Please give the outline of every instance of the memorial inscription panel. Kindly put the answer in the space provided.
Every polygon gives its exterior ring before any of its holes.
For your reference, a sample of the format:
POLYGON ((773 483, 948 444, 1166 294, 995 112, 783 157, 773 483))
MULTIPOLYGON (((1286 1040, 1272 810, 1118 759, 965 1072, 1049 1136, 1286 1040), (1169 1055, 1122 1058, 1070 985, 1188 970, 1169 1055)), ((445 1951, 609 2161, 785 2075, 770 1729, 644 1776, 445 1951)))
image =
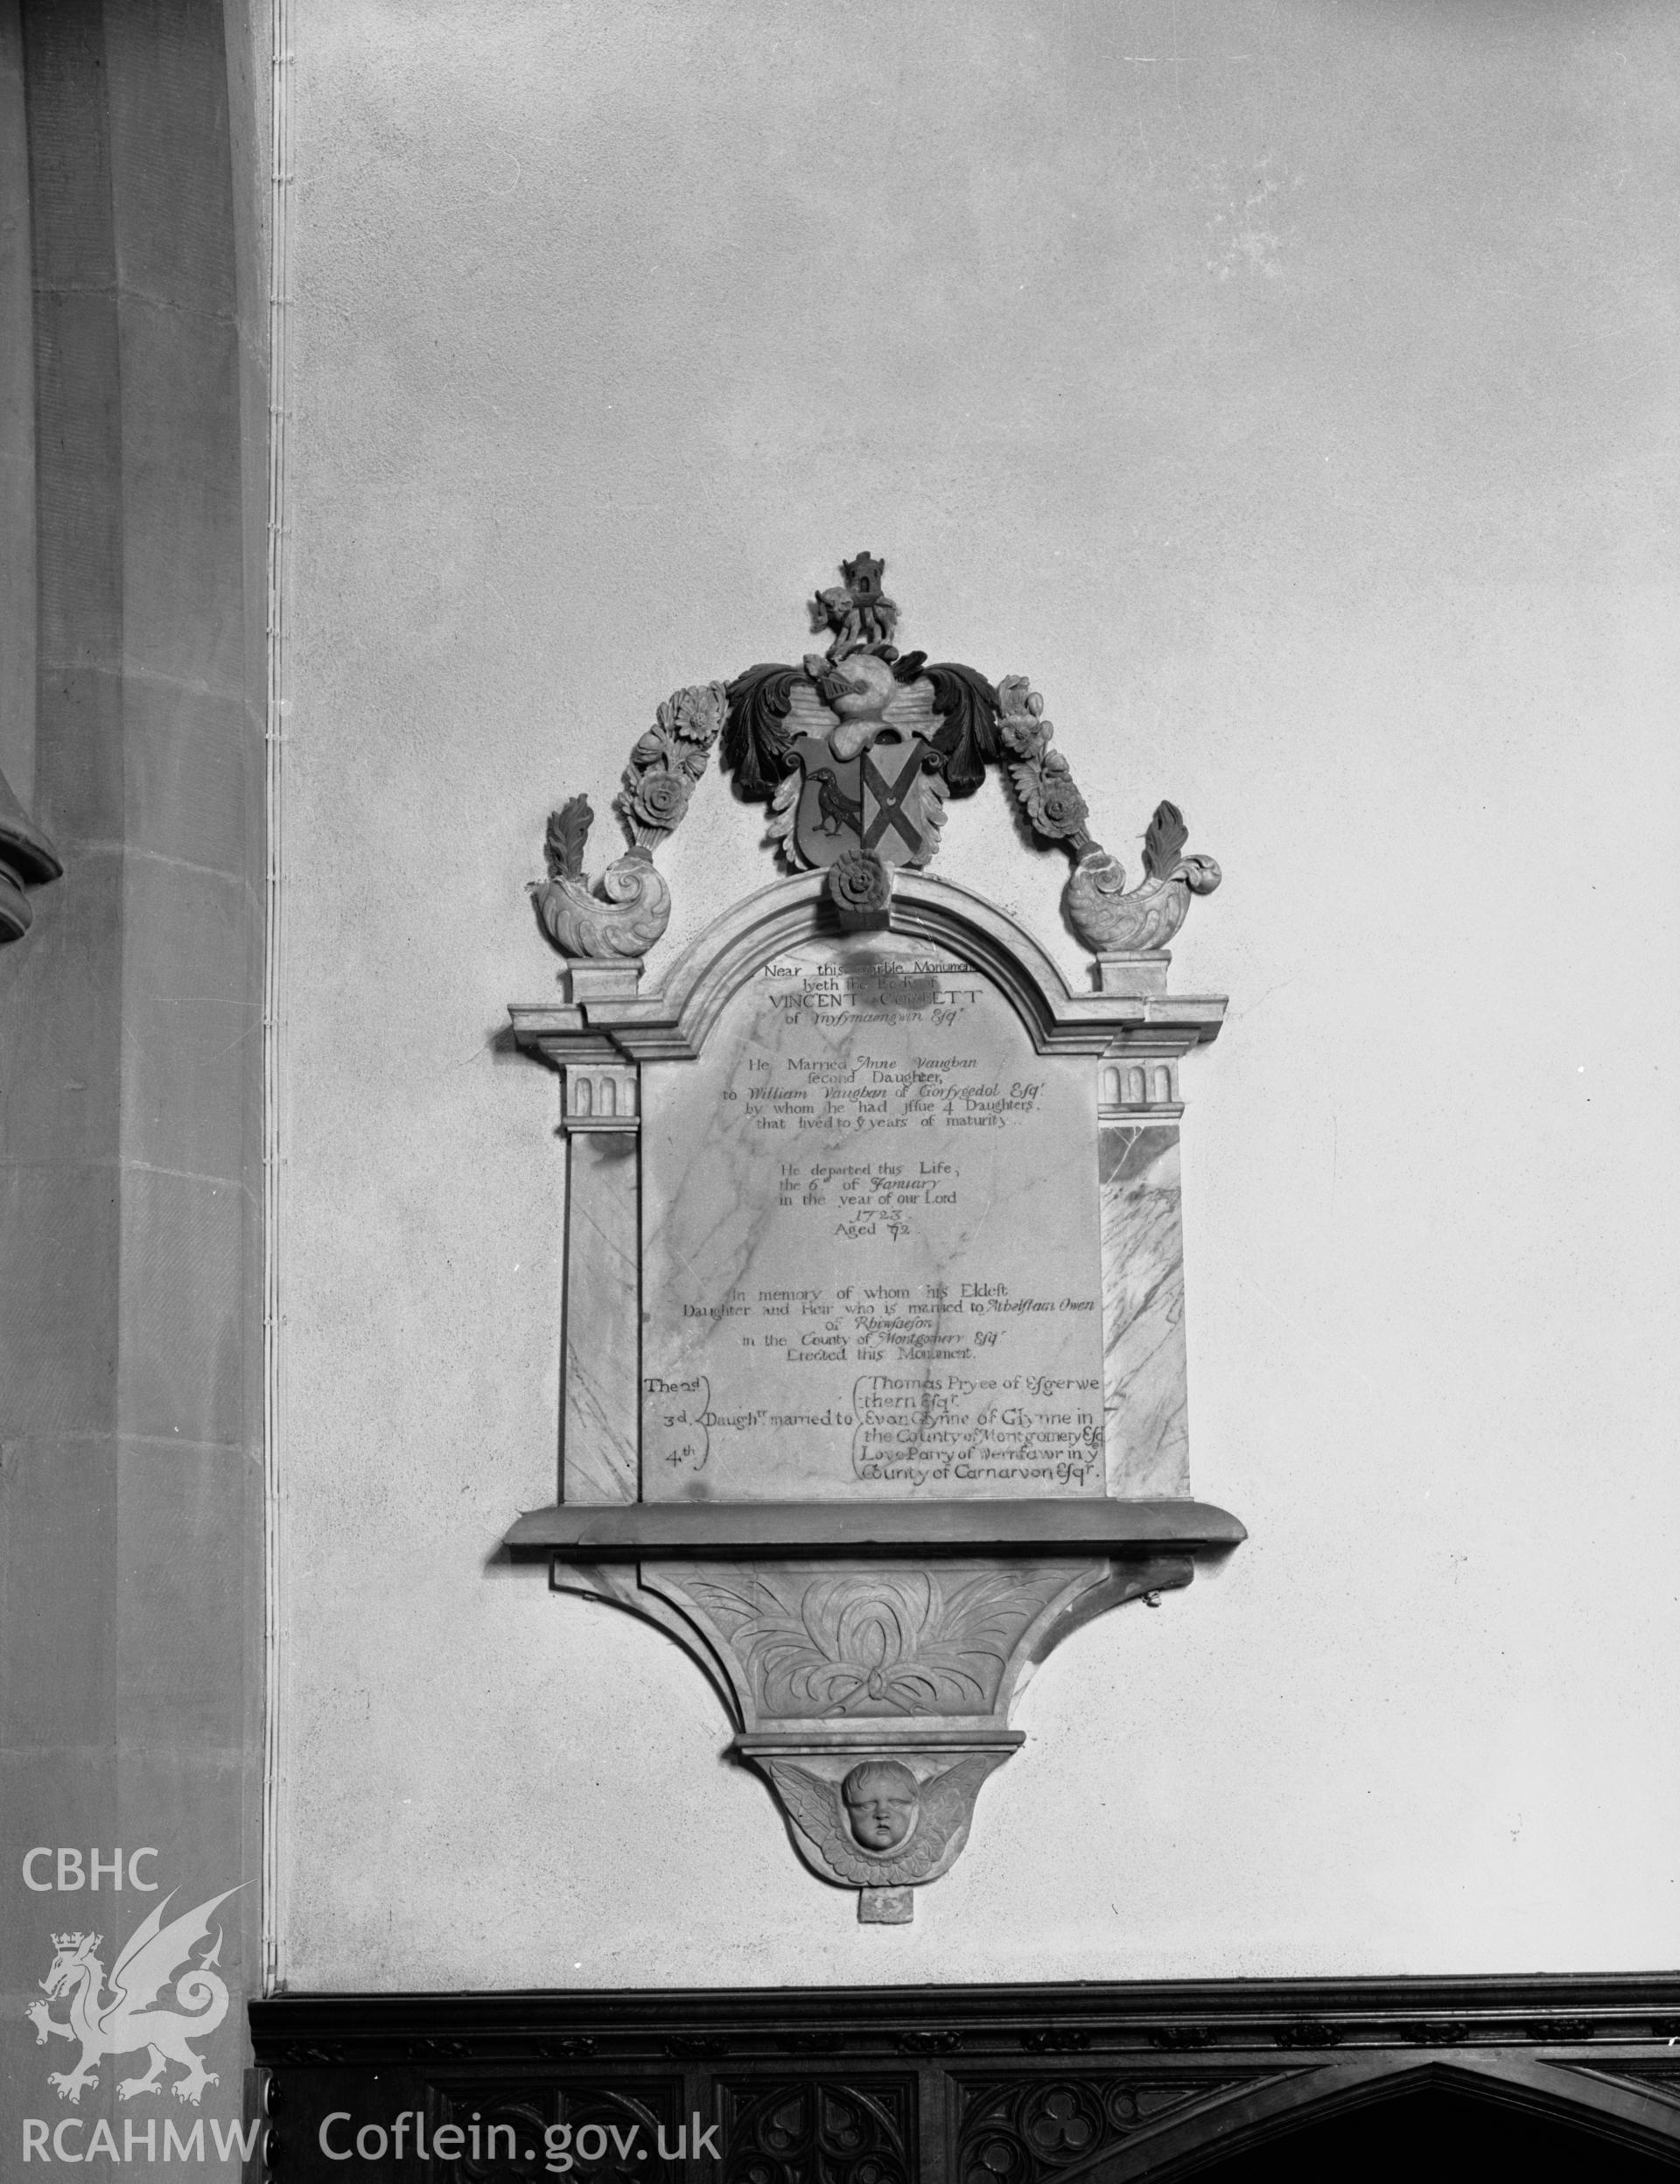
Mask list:
POLYGON ((1038 1054, 1004 994, 954 952, 902 936, 872 934, 808 942, 766 962, 733 998, 698 1061, 652 1066, 644 1072, 642 1496, 648 1501, 891 1499, 1102 1494, 1103 1488, 1103 1335, 1095 1159, 1096 1083, 1088 1059, 1038 1054))

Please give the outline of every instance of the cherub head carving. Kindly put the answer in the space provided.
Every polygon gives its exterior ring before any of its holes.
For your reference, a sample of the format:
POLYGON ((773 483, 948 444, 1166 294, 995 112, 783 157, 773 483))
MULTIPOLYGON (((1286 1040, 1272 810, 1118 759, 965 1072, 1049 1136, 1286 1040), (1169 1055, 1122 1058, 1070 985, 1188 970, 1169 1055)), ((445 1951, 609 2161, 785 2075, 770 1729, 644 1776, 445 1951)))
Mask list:
POLYGON ((875 1852, 891 1852, 905 1843, 914 1830, 920 1816, 920 1786, 913 1772, 900 1761, 868 1760, 851 1768, 840 1787, 852 1837, 860 1846, 875 1852))

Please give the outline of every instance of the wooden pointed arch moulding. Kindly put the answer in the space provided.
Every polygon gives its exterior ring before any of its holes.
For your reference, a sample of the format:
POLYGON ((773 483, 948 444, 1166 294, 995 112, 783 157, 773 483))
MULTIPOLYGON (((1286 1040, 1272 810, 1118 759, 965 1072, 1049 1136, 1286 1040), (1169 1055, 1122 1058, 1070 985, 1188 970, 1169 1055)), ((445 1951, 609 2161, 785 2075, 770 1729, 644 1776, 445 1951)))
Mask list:
POLYGON ((559 1000, 511 1009, 516 1043, 559 1073, 569 1162, 560 1500, 513 1528, 509 1553, 549 1564, 554 1586, 615 1602, 667 1630, 710 1676, 737 1729, 732 1749, 769 1782, 802 1858, 825 1881, 857 1891, 863 1919, 898 1923, 963 1848, 982 1783, 1022 1742, 1010 1704, 1054 1644, 1105 1609, 1190 1582, 1196 1558, 1228 1552, 1243 1527, 1189 1493, 1179 1179, 1180 1063, 1219 1031, 1224 1000, 1167 993, 1166 940, 1219 871, 1183 854, 1183 821, 1158 807, 1138 890, 1084 830, 1087 812, 1026 682, 899 656, 877 564, 861 556, 815 605, 835 634, 828 655, 675 694, 634 752, 620 805, 633 846, 593 891, 581 870, 589 808, 577 798, 550 822, 550 878, 535 892, 542 925, 567 958, 559 1000), (1028 825, 1074 855, 1063 910, 1096 956, 1094 992, 1077 994, 1029 934, 984 898, 927 873, 950 798, 976 788, 990 763, 1008 771, 1028 825), (652 851, 682 816, 718 737, 739 790, 763 797, 788 876, 727 908, 660 979, 647 980, 641 951, 662 934, 670 901, 652 851))

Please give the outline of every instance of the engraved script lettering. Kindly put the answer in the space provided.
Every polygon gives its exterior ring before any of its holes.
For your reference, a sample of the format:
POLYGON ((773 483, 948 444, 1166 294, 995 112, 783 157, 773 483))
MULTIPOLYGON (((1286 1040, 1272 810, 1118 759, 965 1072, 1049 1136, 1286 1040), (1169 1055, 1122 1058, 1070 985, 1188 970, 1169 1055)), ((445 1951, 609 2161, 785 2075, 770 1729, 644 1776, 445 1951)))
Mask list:
POLYGON ((809 943, 766 965, 735 998, 698 1064, 658 1074, 644 1124, 643 1494, 649 1499, 904 1498, 1102 1492, 1103 1469, 1102 1337, 1094 1177, 1095 1074, 1087 1060, 1038 1054, 1006 999, 968 963, 894 935, 809 943))

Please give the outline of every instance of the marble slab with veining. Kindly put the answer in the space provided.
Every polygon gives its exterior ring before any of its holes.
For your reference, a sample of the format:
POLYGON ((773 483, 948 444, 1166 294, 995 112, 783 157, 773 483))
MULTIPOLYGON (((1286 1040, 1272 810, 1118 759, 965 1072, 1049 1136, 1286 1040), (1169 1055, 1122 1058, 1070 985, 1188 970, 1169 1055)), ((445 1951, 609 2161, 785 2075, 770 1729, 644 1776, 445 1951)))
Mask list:
POLYGON ((1096 1077, 1083 1059, 1036 1054, 1014 1012, 986 976, 951 953, 889 934, 811 942, 766 962, 735 995, 699 1061, 646 1069, 642 1138, 644 1242, 642 1490, 646 1501, 958 1498, 1103 1491, 1102 1314, 1095 1166, 1096 1077))

